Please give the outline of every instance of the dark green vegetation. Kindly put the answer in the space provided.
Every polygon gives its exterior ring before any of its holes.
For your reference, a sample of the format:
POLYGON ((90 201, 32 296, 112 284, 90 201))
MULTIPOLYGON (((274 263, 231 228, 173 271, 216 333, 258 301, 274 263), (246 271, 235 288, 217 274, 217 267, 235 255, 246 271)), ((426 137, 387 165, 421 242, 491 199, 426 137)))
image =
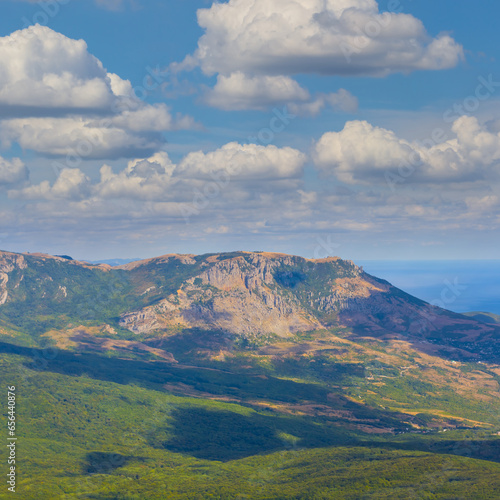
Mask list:
MULTIPOLYGON (((499 441, 491 439, 490 433, 478 430, 425 435, 408 434, 379 436, 348 429, 332 418, 290 415, 200 398, 172 396, 158 384, 155 390, 146 370, 134 372, 135 380, 127 379, 120 373, 115 362, 103 360, 99 371, 92 370, 96 359, 76 376, 56 372, 76 372, 71 357, 59 352, 42 371, 34 370, 37 352, 0 356, 0 376, 3 381, 14 381, 18 385, 19 447, 19 491, 24 499, 81 498, 115 499, 212 498, 300 499, 359 498, 439 498, 496 499, 500 491, 499 441)), ((205 386, 225 381, 219 373, 199 375, 205 386)), ((155 377, 170 380, 167 372, 155 377)), ((294 400, 305 395, 299 393, 289 398, 294 400)))
MULTIPOLYGON (((25 256, 29 267, 9 271, 9 299, 0 308, 0 379, 2 387, 16 384, 18 433, 18 498, 29 500, 58 499, 268 499, 324 500, 329 499, 500 499, 500 369, 495 363, 461 362, 437 355, 432 343, 422 344, 413 338, 363 335, 342 324, 280 338, 272 333, 249 336, 179 326, 136 335, 120 327, 119 318, 124 312, 156 303, 194 277, 194 286, 207 288, 195 274, 207 267, 206 256, 193 258, 194 264, 183 264, 180 260, 152 261, 131 270, 105 270, 68 261, 25 256)), ((358 268, 344 261, 336 265, 299 260, 273 268, 273 286, 307 306, 312 296, 324 294, 335 279, 356 278, 358 268)), ((450 327, 434 337, 441 342, 450 334, 450 327)), ((391 299, 419 301, 394 292, 391 299)), ((237 253, 222 256, 227 259, 249 255, 237 253)), ((13 497, 3 487, 0 498, 13 497)))

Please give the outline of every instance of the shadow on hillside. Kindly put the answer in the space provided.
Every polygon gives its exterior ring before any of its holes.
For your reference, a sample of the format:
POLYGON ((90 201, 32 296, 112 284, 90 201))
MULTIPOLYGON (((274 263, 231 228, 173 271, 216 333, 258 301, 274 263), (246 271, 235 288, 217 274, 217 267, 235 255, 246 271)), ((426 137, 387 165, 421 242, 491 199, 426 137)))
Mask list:
MULTIPOLYGON (((197 458, 225 461, 278 450, 338 446, 351 446, 411 450, 464 456, 486 460, 498 460, 500 440, 481 444, 464 441, 444 440, 444 436, 436 436, 436 441, 426 441, 417 435, 408 436, 407 440, 375 438, 353 430, 349 422, 333 417, 313 417, 301 415, 286 416, 278 412, 263 414, 251 413, 247 415, 230 411, 210 410, 193 404, 189 407, 182 405, 173 409, 173 419, 168 429, 171 438, 165 442, 163 430, 159 429, 157 437, 152 436, 150 444, 155 447, 188 454, 197 458)), ((135 384, 148 389, 166 392, 165 384, 188 384, 201 393, 210 395, 233 396, 249 406, 258 407, 258 399, 286 403, 321 404, 350 412, 357 421, 374 422, 384 428, 401 426, 394 413, 358 404, 339 394, 328 394, 326 389, 318 385, 301 383, 269 377, 252 376, 200 368, 183 368, 163 362, 149 362, 108 358, 89 353, 74 353, 66 351, 34 349, 0 342, 0 352, 27 357, 22 363, 26 368, 71 376, 87 375, 94 379, 126 385, 135 384)), ((87 473, 91 474, 101 462, 109 463, 108 471, 125 465, 130 457, 116 458, 111 459, 95 451, 88 456, 87 473)), ((210 404, 206 395, 200 395, 206 405, 210 404)))
MULTIPOLYGON (((500 440, 487 441, 459 440, 450 440, 440 436, 432 440, 426 440, 417 435, 408 435, 405 440, 397 441, 391 436, 386 440, 364 438, 342 426, 319 425, 311 418, 303 417, 271 416, 254 413, 248 415, 199 407, 183 407, 174 409, 167 433, 172 436, 165 442, 152 435, 149 442, 152 447, 166 449, 172 452, 185 454, 200 459, 224 462, 277 451, 346 446, 373 449, 417 451, 435 454, 451 455, 496 462, 500 462, 500 440)), ((164 435, 164 429, 160 429, 158 435, 164 435)))
POLYGON ((316 384, 301 383, 272 377, 227 372, 221 370, 199 367, 184 367, 159 361, 150 362, 106 357, 93 353, 82 352, 76 353, 62 350, 29 348, 0 342, 0 353, 16 354, 29 358, 22 364, 27 368, 39 371, 45 371, 73 376, 87 375, 92 378, 126 385, 136 384, 149 389, 166 392, 165 384, 182 384, 187 385, 198 393, 208 393, 215 396, 225 396, 245 400, 264 398, 289 403, 311 402, 328 403, 328 390, 316 384))
POLYGON ((139 461, 144 463, 145 459, 141 457, 126 456, 116 453, 95 452, 87 453, 86 460, 86 464, 83 469, 84 474, 108 474, 113 472, 113 471, 125 466, 132 461, 139 461))
POLYGON ((214 352, 230 349, 234 341, 228 337, 228 335, 218 331, 191 328, 181 331, 174 335, 156 339, 152 339, 145 342, 149 346, 165 350, 173 354, 176 360, 183 362, 190 362, 198 354, 203 351, 214 352))
POLYGON ((376 447, 391 450, 396 450, 417 451, 437 454, 458 456, 462 457, 495 462, 500 462, 500 440, 459 440, 445 439, 442 435, 432 440, 426 440, 419 437, 408 435, 405 441, 390 441, 382 442, 378 441, 372 442, 365 442, 360 446, 376 447))
POLYGON ((251 413, 247 415, 228 411, 212 410, 199 407, 182 407, 174 410, 171 415, 173 419, 169 426, 168 432, 173 434, 168 441, 158 442, 153 435, 150 440, 150 446, 188 455, 201 459, 220 461, 228 461, 280 450, 347 445, 354 445, 357 441, 353 433, 339 427, 325 427, 316 425, 312 419, 297 417, 280 417, 251 413))
POLYGON ((152 440, 149 444, 154 447, 161 447, 173 452, 187 454, 200 459, 226 461, 242 458, 283 448, 284 443, 276 435, 273 428, 256 418, 227 411, 212 411, 201 408, 183 408, 173 411, 174 420, 172 425, 173 435, 169 440, 160 444, 152 440))

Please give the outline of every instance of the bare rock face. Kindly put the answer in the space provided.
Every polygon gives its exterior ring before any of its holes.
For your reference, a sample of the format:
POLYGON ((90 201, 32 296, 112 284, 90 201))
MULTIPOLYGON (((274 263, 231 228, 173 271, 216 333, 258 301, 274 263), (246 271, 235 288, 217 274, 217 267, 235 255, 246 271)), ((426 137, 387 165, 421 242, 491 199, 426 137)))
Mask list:
MULTIPOLYGON (((90 264, 42 254, 17 254, 0 251, 0 319, 15 324, 21 313, 28 317, 36 311, 40 317, 73 316, 114 325, 118 314, 120 326, 138 334, 152 334, 170 330, 195 328, 251 338, 275 336, 287 337, 300 332, 343 327, 353 334, 368 336, 409 338, 428 344, 456 346, 481 355, 498 356, 500 328, 433 306, 407 294, 387 282, 368 275, 351 262, 336 258, 314 260, 281 254, 261 252, 236 252, 203 256, 170 254, 117 267, 90 264)), ((37 318, 32 325, 38 327, 37 318)))
POLYGON ((189 326, 184 320, 181 311, 182 306, 187 305, 186 301, 179 301, 179 297, 170 296, 168 299, 165 299, 153 306, 146 307, 136 312, 132 312, 122 315, 120 321, 120 326, 128 329, 136 333, 147 333, 156 330, 178 326, 189 326), (175 301, 179 302, 176 305, 175 301))
POLYGON ((250 254, 251 258, 238 257, 218 261, 216 257, 209 258, 211 265, 200 273, 197 277, 188 279, 175 294, 153 306, 121 316, 121 325, 137 333, 142 333, 164 328, 183 326, 220 330, 240 335, 265 334, 274 334, 285 337, 295 332, 312 330, 321 327, 320 323, 309 313, 305 311, 297 300, 286 298, 276 291, 273 270, 284 262, 291 265, 293 260, 275 261, 258 254, 250 254))
POLYGON ((0 305, 5 304, 8 298, 8 292, 7 285, 9 281, 9 274, 16 269, 24 269, 28 266, 23 256, 24 255, 10 253, 6 252, 0 252, 0 305))
MULTIPOLYGON (((364 321, 368 312, 375 314, 381 307, 376 298, 389 292, 391 286, 372 279, 350 261, 341 261, 337 258, 322 259, 316 261, 282 254, 260 253, 243 253, 232 258, 215 255, 207 258, 197 275, 186 280, 176 293, 154 305, 122 316, 120 325, 137 333, 142 333, 179 326, 220 330, 243 336, 269 334, 274 334, 285 337, 295 333, 313 330, 338 323, 339 317, 343 315, 346 323, 359 314, 364 321), (314 281, 322 285, 321 290, 306 287, 296 288, 301 281, 307 279, 306 271, 323 265, 314 281), (309 265, 304 273, 299 270, 309 265)), ((381 304, 385 305, 385 298, 381 298, 381 304)))
MULTIPOLYGON (((214 255, 197 260, 192 256, 165 256, 159 259, 167 263, 173 259, 191 267, 193 271, 179 286, 177 290, 152 305, 122 315, 120 325, 138 334, 179 327, 216 330, 247 337, 274 334, 285 338, 295 333, 339 326, 358 328, 375 335, 396 334, 410 334, 417 337, 457 326, 467 330, 473 339, 486 334, 493 328, 439 309, 404 293, 383 280, 379 280, 365 273, 351 262, 333 258, 313 260, 281 254, 241 252, 234 256, 214 255)), ((129 267, 131 271, 138 268, 136 264, 129 267)))

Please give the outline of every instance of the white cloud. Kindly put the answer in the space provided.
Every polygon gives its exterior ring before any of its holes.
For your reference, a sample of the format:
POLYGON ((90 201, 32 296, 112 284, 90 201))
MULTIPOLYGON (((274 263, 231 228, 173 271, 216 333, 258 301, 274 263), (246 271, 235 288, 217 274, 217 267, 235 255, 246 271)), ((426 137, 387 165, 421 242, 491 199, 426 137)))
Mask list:
POLYGON ((210 8, 198 10, 198 23, 206 32, 200 39, 193 59, 189 57, 185 64, 198 63, 207 75, 218 73, 228 75, 240 71, 246 74, 275 75, 288 75, 306 73, 334 75, 370 75, 381 76, 396 72, 405 73, 416 70, 436 70, 454 67, 463 55, 462 48, 448 34, 442 34, 433 40, 427 33, 420 20, 408 14, 380 13, 376 0, 230 0, 226 3, 214 3, 210 8))
POLYGON ((464 116, 455 121, 452 128, 455 137, 439 144, 429 147, 399 138, 393 131, 374 126, 364 121, 352 121, 347 123, 342 131, 325 133, 316 144, 314 150, 315 162, 323 172, 335 174, 342 181, 354 184, 387 183, 386 174, 400 176, 403 181, 411 183, 434 182, 471 182, 496 177, 500 172, 500 133, 489 131, 485 125, 481 125, 476 118, 464 116))
POLYGON ((71 155, 87 158, 133 157, 139 154, 148 154, 158 149, 164 142, 161 132, 172 130, 197 128, 197 124, 188 116, 179 115, 173 116, 165 104, 149 105, 134 96, 131 83, 106 70, 100 61, 88 52, 86 43, 82 40, 73 40, 46 27, 37 25, 0 38, 0 108, 4 118, 0 125, 3 145, 8 147, 13 142, 17 142, 24 148, 48 155, 71 155))
POLYGON ((113 171, 110 166, 105 165, 100 169, 101 178, 94 191, 97 197, 102 199, 125 198, 137 200, 156 200, 163 199, 169 195, 168 190, 172 183, 172 176, 175 166, 165 152, 158 152, 150 158, 130 161, 126 169, 116 174, 113 171))
POLYGON ((247 180, 251 179, 258 180, 281 179, 295 178, 300 176, 306 160, 306 155, 299 151, 290 147, 280 148, 273 145, 263 146, 252 144, 241 145, 236 142, 232 142, 213 152, 205 153, 201 151, 188 154, 180 163, 175 173, 176 175, 189 178, 208 178, 219 175, 235 176, 237 180, 247 180))
MULTIPOLYGON (((486 165, 490 165, 500 159, 500 132, 491 132, 486 125, 481 125, 476 117, 463 116, 454 122, 452 129, 456 136, 456 140, 449 142, 450 146, 454 148, 463 158, 466 162, 486 165)), ((490 126, 494 127, 495 123, 491 123, 490 126)))
POLYGON ((203 189, 209 184, 216 184, 218 192, 232 184, 234 189, 227 189, 241 199, 246 196, 245 191, 257 197, 267 189, 296 187, 307 157, 297 150, 290 148, 279 148, 275 146, 241 145, 237 143, 230 143, 217 150, 206 153, 201 151, 188 154, 177 166, 173 163, 166 152, 157 152, 149 158, 131 160, 125 169, 116 174, 108 164, 101 167, 99 181, 93 183, 79 168, 63 169, 53 186, 47 181, 18 190, 10 190, 10 198, 53 200, 66 198, 75 201, 83 199, 104 200, 122 199, 147 201, 182 202, 192 199, 195 189, 203 189), (257 192, 253 193, 254 186, 260 186, 257 192))
POLYGON ((73 202, 90 202, 102 207, 102 203, 120 199, 132 201, 163 200, 173 194, 169 190, 173 185, 172 176, 175 166, 171 161, 167 153, 161 151, 146 159, 137 159, 129 161, 125 169, 116 174, 109 165, 103 165, 100 170, 100 179, 95 183, 78 168, 65 168, 61 170, 56 180, 52 185, 49 181, 43 181, 39 184, 26 187, 22 189, 9 191, 9 197, 15 199, 56 201, 61 200, 69 200, 73 202))
POLYGON ((297 114, 314 116, 328 105, 339 111, 356 109, 355 98, 349 94, 350 103, 338 100, 343 88, 338 93, 313 97, 290 76, 304 74, 347 76, 384 76, 394 73, 409 73, 416 70, 438 70, 452 68, 464 57, 462 48, 449 34, 440 34, 434 39, 427 33, 421 21, 410 15, 393 12, 380 13, 376 0, 230 0, 224 3, 213 2, 212 7, 198 10, 198 23, 205 31, 194 54, 186 56, 183 62, 170 64, 170 69, 174 74, 183 71, 190 71, 199 66, 207 76, 217 75, 217 85, 205 94, 205 103, 224 110, 265 109, 274 104, 289 103, 297 114))
POLYGON ((13 185, 27 181, 29 177, 29 172, 27 168, 23 162, 18 158, 13 158, 12 160, 8 160, 0 156, 0 187, 8 185, 13 185))
POLYGON ((180 115, 173 117, 165 103, 159 103, 153 105, 143 106, 138 109, 125 110, 119 115, 112 118, 111 123, 115 126, 130 131, 138 132, 157 131, 157 132, 184 129, 190 129, 199 128, 199 126, 191 117, 180 115))
POLYGON ((294 80, 287 76, 264 76, 260 75, 248 76, 240 71, 226 76, 219 74, 214 88, 207 91, 204 100, 208 105, 225 110, 264 110, 272 106, 286 103, 293 114, 315 116, 328 104, 336 111, 353 112, 357 110, 358 100, 348 91, 341 89, 335 93, 317 95, 313 98, 307 90, 303 88, 294 80))
POLYGON ((205 102, 210 105, 221 109, 232 110, 265 109, 271 105, 278 103, 282 103, 294 101, 306 101, 310 99, 309 92, 301 87, 296 81, 288 77, 282 76, 257 76, 249 77, 241 72, 236 72, 228 76, 218 75, 217 82, 214 88, 209 91, 205 97, 205 102))
POLYGON ((23 30, 19 30, 6 37, 0 37, 0 106, 7 108, 18 108, 45 109, 49 108, 64 109, 86 109, 109 108, 114 100, 111 82, 101 62, 87 51, 87 44, 82 40, 73 40, 46 27, 36 25, 23 30))
POLYGON ((319 94, 313 99, 308 102, 298 103, 289 103, 288 108, 291 113, 303 116, 315 116, 321 112, 328 104, 333 110, 350 113, 356 112, 358 108, 358 99, 345 89, 341 89, 337 92, 328 94, 319 94))
POLYGON ((480 196, 472 196, 466 198, 466 204, 469 210, 473 212, 478 212, 482 213, 485 212, 489 212, 500 207, 500 197, 496 195, 490 195, 480 196))
POLYGON ((30 186, 18 191, 13 190, 9 192, 9 197, 13 198, 32 199, 59 200, 59 199, 68 200, 76 200, 86 198, 90 193, 90 179, 78 169, 63 169, 60 173, 55 183, 51 186, 49 181, 44 181, 38 185, 30 186))
POLYGON ((352 183, 358 181, 370 183, 374 176, 379 176, 389 169, 394 169, 407 162, 412 147, 405 141, 398 138, 394 132, 373 126, 365 121, 352 121, 347 123, 341 132, 326 132, 317 143, 314 150, 316 164, 325 171, 331 171, 342 181, 352 183))
POLYGON ((112 73, 106 73, 109 80, 111 89, 115 96, 125 97, 129 97, 133 95, 133 88, 129 80, 124 80, 116 74, 112 73))
POLYGON ((24 148, 33 150, 46 155, 75 157, 81 159, 130 157, 138 154, 142 151, 153 151, 159 148, 163 143, 161 137, 155 134, 135 134, 125 129, 115 126, 104 120, 98 120, 81 117, 69 117, 67 118, 27 118, 6 120, 0 123, 0 131, 2 135, 4 146, 8 146, 11 142, 17 142, 24 148))

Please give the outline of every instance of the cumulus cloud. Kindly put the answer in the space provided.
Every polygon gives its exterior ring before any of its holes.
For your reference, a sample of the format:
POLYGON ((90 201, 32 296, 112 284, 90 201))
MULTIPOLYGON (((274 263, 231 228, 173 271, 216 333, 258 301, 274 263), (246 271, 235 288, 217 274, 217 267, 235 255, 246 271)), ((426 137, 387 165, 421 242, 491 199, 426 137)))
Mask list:
POLYGON ((28 180, 29 176, 29 171, 25 165, 19 158, 15 158, 8 160, 0 156, 0 188, 10 185, 10 186, 24 182, 28 180))
POLYGON ((260 75, 248 76, 240 71, 226 76, 219 74, 217 78, 217 82, 213 89, 209 89, 204 96, 205 103, 216 108, 227 110, 264 110, 272 106, 287 103, 292 113, 303 116, 307 115, 316 116, 325 106, 330 105, 335 111, 356 112, 358 105, 358 99, 344 89, 340 89, 337 93, 322 94, 312 97, 308 91, 302 87, 293 79, 287 76, 270 76, 260 75))
POLYGON ((236 142, 232 142, 213 152, 205 153, 201 151, 188 154, 180 163, 176 171, 176 175, 189 178, 208 178, 224 173, 230 176, 236 176, 236 180, 241 179, 247 180, 251 179, 258 180, 283 179, 295 178, 301 175, 303 167, 306 161, 306 155, 299 151, 289 147, 279 148, 273 145, 263 146, 252 144, 241 145, 236 142))
POLYGON ((86 198, 90 193, 90 179, 78 169, 72 169, 66 168, 61 171, 55 183, 51 186, 48 180, 41 183, 42 184, 29 186, 19 191, 13 190, 9 191, 9 197, 13 198, 32 199, 59 200, 74 200, 86 198))
POLYGON ((185 129, 196 129, 201 127, 192 117, 186 116, 179 114, 174 117, 171 113, 167 105, 163 103, 159 103, 153 105, 143 106, 136 109, 128 109, 112 118, 111 124, 123 129, 136 132, 153 131, 158 132, 185 129))
MULTIPOLYGON (((446 230, 457 228, 470 234, 485 226, 490 231, 500 226, 500 204, 492 186, 480 183, 464 190, 448 189, 434 190, 425 185, 390 193, 373 185, 351 189, 334 183, 306 184, 301 165, 300 152, 278 152, 272 148, 255 150, 244 145, 227 145, 215 151, 189 154, 176 165, 165 152, 131 161, 121 170, 104 165, 99 177, 90 179, 79 169, 63 169, 56 181, 39 183, 26 188, 8 191, 10 196, 26 203, 16 203, 16 210, 1 213, 3 230, 13 233, 20 223, 28 239, 36 234, 58 238, 65 244, 70 240, 85 242, 95 232, 96 224, 106 235, 106 242, 129 248, 132 240, 163 245, 184 241, 213 242, 217 235, 225 234, 246 246, 249 241, 262 242, 268 237, 271 246, 283 239, 309 242, 311 254, 319 243, 318 234, 333 235, 334 241, 364 237, 363 245, 382 240, 389 242, 412 237, 419 231, 439 234, 432 241, 446 230), (229 157, 236 161, 224 164, 229 157), (255 151, 261 158, 253 160, 255 151), (295 161, 295 167, 290 167, 290 161, 295 161)), ((415 245, 422 245, 420 238, 415 238, 415 245)))
POLYGON ((315 116, 321 112, 326 106, 330 106, 335 111, 339 111, 349 113, 355 113, 358 109, 358 99, 345 89, 341 89, 337 92, 328 94, 319 94, 308 102, 293 102, 288 104, 288 109, 294 114, 302 116, 315 116))
POLYGON ((237 72, 229 75, 230 76, 219 75, 215 87, 209 91, 205 97, 205 102, 210 105, 221 109, 232 110, 265 109, 269 106, 278 103, 283 103, 293 101, 305 101, 310 99, 310 95, 308 91, 304 89, 294 80, 288 77, 282 76, 257 76, 249 77, 241 72, 237 72))
POLYGON ((100 181, 95 187, 96 196, 102 199, 108 199, 125 198, 139 200, 153 200, 164 199, 169 195, 168 190, 172 184, 172 174, 175 168, 167 153, 163 152, 159 152, 149 158, 145 159, 137 159, 129 162, 127 168, 118 173, 114 173, 111 167, 104 165, 100 171, 100 181))
POLYGON ((406 162, 412 150, 410 144, 398 138, 394 132, 373 126, 365 121, 349 121, 341 132, 326 132, 316 144, 314 151, 316 164, 324 171, 331 171, 342 181, 352 183, 359 181, 370 183, 374 177, 389 169, 395 169, 406 162))
POLYGON ((226 76, 239 71, 248 74, 275 75, 288 75, 306 73, 334 75, 365 75, 382 76, 396 72, 408 72, 416 70, 436 70, 454 67, 463 55, 462 47, 445 33, 433 39, 427 33, 421 21, 410 15, 391 12, 380 13, 377 2, 373 0, 231 0, 226 3, 214 3, 210 8, 198 10, 198 23, 206 32, 200 39, 194 57, 187 60, 186 64, 198 63, 207 75, 220 73, 226 76))
POLYGON ((36 25, 23 30, 19 30, 6 37, 0 37, 0 104, 7 112, 16 113, 18 108, 43 109, 92 109, 109 108, 113 102, 114 96, 111 86, 111 82, 101 62, 87 51, 87 44, 82 40, 73 40, 46 27, 36 25))
POLYGON ((145 201, 166 199, 169 195, 169 189, 172 185, 172 174, 175 166, 165 152, 158 152, 148 158, 129 161, 125 169, 116 174, 109 165, 103 165, 100 170, 100 179, 94 182, 78 168, 68 168, 62 169, 54 183, 45 180, 39 184, 28 186, 23 189, 9 191, 9 197, 15 199, 55 201, 60 200, 66 200, 74 202, 85 202, 90 201, 98 206, 102 206, 103 201, 109 202, 115 200, 145 201))
POLYGON ((125 169, 116 174, 109 165, 103 165, 100 171, 100 179, 93 183, 79 168, 63 169, 53 186, 47 181, 18 190, 10 190, 10 198, 54 200, 59 199, 70 199, 74 201, 89 198, 96 200, 126 199, 147 201, 184 202, 193 196, 193 189, 215 182, 219 186, 227 186, 231 180, 238 192, 250 189, 259 183, 269 185, 291 180, 295 182, 300 176, 307 157, 299 151, 289 147, 279 148, 275 146, 241 145, 237 143, 230 143, 214 151, 206 153, 200 151, 188 154, 177 165, 173 163, 166 152, 161 151, 147 158, 131 160, 125 169))
POLYGON ((134 156, 143 152, 152 152, 160 147, 164 143, 160 134, 137 134, 104 121, 80 117, 70 117, 66 118, 27 118, 6 120, 0 123, 3 146, 9 146, 12 142, 16 142, 24 148, 29 149, 48 156, 63 156, 82 159, 98 159, 127 157, 134 156))
POLYGON ((7 146, 16 141, 24 148, 48 155, 76 155, 94 158, 133 156, 152 153, 164 143, 161 132, 179 129, 190 129, 198 126, 189 116, 173 115, 165 104, 148 105, 134 95, 131 83, 106 70, 98 59, 89 53, 85 41, 71 39, 46 27, 36 25, 0 38, 0 109, 4 118, 0 125, 3 145, 7 146), (81 150, 89 152, 82 155, 81 150))
POLYGON ((431 182, 469 182, 488 179, 497 176, 500 172, 500 133, 491 131, 474 117, 463 116, 456 120, 451 129, 456 136, 438 144, 427 147, 417 142, 410 142, 399 137, 392 131, 372 125, 365 121, 352 121, 347 123, 341 132, 329 132, 323 135, 314 147, 314 156, 316 164, 323 172, 333 174, 346 183, 358 184, 387 183, 387 174, 403 177, 406 182, 414 183, 431 182))
MULTIPOLYGON (((452 68, 463 58, 463 49, 449 34, 440 34, 434 39, 427 33, 421 21, 410 15, 394 12, 380 12, 377 2, 373 0, 230 0, 224 3, 213 2, 212 7, 198 10, 198 24, 206 31, 198 42, 198 49, 181 63, 174 63, 169 67, 173 72, 190 71, 199 66, 206 75, 217 75, 217 83, 205 96, 205 103, 226 110, 262 109, 281 103, 291 103, 298 114, 315 115, 333 100, 325 96, 313 97, 290 76, 301 74, 312 74, 342 76, 384 76, 394 73, 407 73, 417 70, 438 70, 452 68)), ((341 111, 346 107, 350 110, 353 106, 334 104, 333 109, 341 111)), ((399 3, 394 10, 402 10, 399 3)))

